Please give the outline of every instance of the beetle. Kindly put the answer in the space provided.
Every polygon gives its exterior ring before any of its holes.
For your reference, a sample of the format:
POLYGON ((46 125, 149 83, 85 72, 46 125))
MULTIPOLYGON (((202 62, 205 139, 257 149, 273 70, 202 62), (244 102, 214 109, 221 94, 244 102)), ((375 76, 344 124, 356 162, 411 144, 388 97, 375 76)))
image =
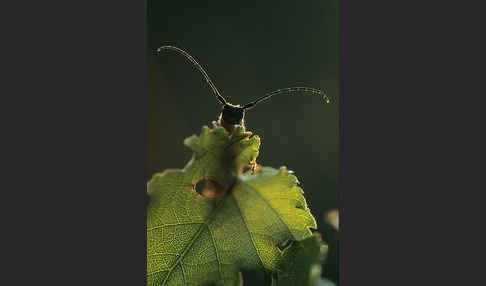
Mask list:
POLYGON ((244 126, 244 121, 245 111, 253 108, 260 102, 266 100, 275 95, 284 93, 301 92, 308 92, 322 96, 326 103, 330 102, 326 94, 319 89, 307 87, 292 87, 280 89, 267 93, 263 96, 253 101, 242 106, 229 103, 225 99, 220 93, 206 72, 198 62, 189 54, 185 51, 177 47, 168 45, 160 46, 156 51, 158 55, 163 51, 174 51, 186 57, 202 74, 218 100, 222 105, 221 112, 217 121, 213 121, 213 126, 222 126, 230 133, 232 133, 235 125, 244 126))

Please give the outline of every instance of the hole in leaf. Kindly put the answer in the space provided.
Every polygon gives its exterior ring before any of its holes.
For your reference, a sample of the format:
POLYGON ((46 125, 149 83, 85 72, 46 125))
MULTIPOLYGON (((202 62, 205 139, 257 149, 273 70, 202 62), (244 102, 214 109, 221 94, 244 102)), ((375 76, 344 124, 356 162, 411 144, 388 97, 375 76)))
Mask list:
POLYGON ((246 174, 248 173, 249 175, 249 171, 252 169, 248 166, 246 166, 243 168, 243 172, 242 170, 243 174, 247 175, 246 174))
POLYGON ((216 181, 210 178, 203 178, 203 179, 197 182, 194 186, 194 191, 198 193, 200 195, 204 197, 211 198, 217 198, 225 196, 226 192, 223 186, 216 181))
POLYGON ((203 195, 203 191, 206 187, 207 183, 207 181, 208 180, 204 179, 196 183, 195 188, 194 188, 197 193, 202 196, 203 195))

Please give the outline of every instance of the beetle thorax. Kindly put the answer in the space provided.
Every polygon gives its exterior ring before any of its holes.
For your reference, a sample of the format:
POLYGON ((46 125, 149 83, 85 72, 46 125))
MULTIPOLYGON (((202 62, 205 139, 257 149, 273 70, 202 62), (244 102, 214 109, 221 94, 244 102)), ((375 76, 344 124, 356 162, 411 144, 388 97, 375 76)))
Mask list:
POLYGON ((221 118, 224 123, 235 125, 238 124, 238 125, 242 125, 243 119, 244 119, 245 111, 242 107, 233 105, 226 104, 223 107, 221 115, 221 118))

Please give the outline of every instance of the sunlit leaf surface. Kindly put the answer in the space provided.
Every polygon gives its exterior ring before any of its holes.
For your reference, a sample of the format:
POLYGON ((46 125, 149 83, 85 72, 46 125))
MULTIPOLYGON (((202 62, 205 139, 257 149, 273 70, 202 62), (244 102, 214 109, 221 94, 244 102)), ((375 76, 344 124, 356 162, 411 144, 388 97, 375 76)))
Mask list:
POLYGON ((147 217, 147 277, 148 285, 208 285, 213 284, 238 285, 242 283, 240 271, 244 269, 260 269, 272 273, 276 273, 283 256, 279 247, 289 241, 299 241, 312 236, 310 228, 316 228, 316 223, 308 208, 301 188, 297 187, 298 179, 285 168, 276 169, 265 167, 257 168, 254 174, 248 172, 243 174, 243 168, 251 165, 258 155, 260 140, 258 136, 249 137, 242 127, 238 127, 231 136, 221 127, 213 129, 203 127, 200 136, 191 136, 183 142, 194 152, 194 156, 183 170, 171 169, 155 175, 147 185, 149 197, 147 217), (194 189, 194 185, 204 177, 214 183, 200 196, 194 189))

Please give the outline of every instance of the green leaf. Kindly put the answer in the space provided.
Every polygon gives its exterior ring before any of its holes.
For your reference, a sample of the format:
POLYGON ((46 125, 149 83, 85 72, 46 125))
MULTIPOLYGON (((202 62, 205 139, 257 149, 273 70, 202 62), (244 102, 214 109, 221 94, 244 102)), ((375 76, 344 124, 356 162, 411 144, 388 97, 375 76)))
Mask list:
POLYGON ((209 285, 213 284, 242 285, 241 270, 261 269, 274 274, 283 255, 279 247, 290 240, 299 241, 311 236, 310 228, 316 228, 316 221, 309 211, 301 189, 295 176, 284 167, 277 169, 262 167, 257 169, 254 174, 243 174, 243 168, 252 165, 258 155, 260 140, 258 136, 249 137, 242 127, 237 127, 231 136, 221 127, 210 129, 204 126, 200 136, 191 136, 185 140, 185 145, 194 151, 193 157, 183 170, 171 169, 155 175, 147 185, 149 197, 147 217, 147 277, 148 285, 209 285), (210 188, 222 190, 206 190, 207 196, 202 196, 194 191, 194 185, 204 177, 214 183, 210 188), (210 196, 221 193, 225 196, 210 196))
POLYGON ((321 268, 321 264, 327 256, 328 246, 323 244, 320 234, 315 232, 312 236, 299 242, 294 242, 284 250, 283 257, 279 265, 279 272, 272 276, 272 286, 300 286, 305 285, 312 286, 316 286, 320 284, 322 270, 321 268))

